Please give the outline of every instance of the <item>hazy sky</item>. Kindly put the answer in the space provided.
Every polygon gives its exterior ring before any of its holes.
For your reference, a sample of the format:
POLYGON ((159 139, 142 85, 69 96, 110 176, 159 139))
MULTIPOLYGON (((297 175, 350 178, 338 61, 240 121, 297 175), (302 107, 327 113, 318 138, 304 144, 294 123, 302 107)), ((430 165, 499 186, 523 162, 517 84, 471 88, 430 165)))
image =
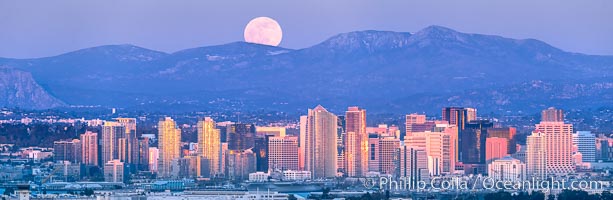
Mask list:
POLYGON ((594 54, 613 55, 613 0, 553 0, 476 1, 472 0, 452 1, 412 1, 408 0, 394 1, 382 1, 338 0, 328 1, 294 1, 282 0, 274 1, 254 0, 236 1, 232 0, 172 1, 154 1, 150 0, 134 1, 54 1, 0 0, 0 57, 24 58, 50 56, 88 47, 110 44, 131 44, 165 52, 172 52, 187 48, 226 43, 243 40, 243 28, 253 17, 268 16, 277 20, 283 28, 284 34, 280 46, 288 48, 302 48, 310 46, 338 33, 369 29, 414 32, 430 25, 443 25, 462 32, 492 34, 515 38, 533 38, 541 40, 567 51, 594 54))

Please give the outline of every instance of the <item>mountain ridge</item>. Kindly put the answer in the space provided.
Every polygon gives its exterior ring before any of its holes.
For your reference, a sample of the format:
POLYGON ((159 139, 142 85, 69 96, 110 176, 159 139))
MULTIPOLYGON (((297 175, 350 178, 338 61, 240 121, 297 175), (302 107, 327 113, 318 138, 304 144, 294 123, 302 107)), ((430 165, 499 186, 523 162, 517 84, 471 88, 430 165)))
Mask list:
MULTIPOLYGON (((534 81, 545 81, 560 85, 593 83, 595 79, 606 85, 613 73, 613 56, 594 56, 563 51, 539 40, 529 39, 518 40, 499 36, 460 32, 441 26, 431 26, 414 33, 367 30, 337 34, 315 45, 301 49, 291 49, 241 42, 193 48, 170 53, 159 52, 131 45, 115 45, 95 47, 43 59, 0 59, 0 65, 6 65, 31 72, 35 79, 47 90, 70 105, 87 105, 93 101, 100 105, 122 107, 146 107, 150 105, 170 104, 165 102, 181 102, 196 109, 223 109, 216 104, 220 98, 249 109, 296 110, 308 105, 329 104, 331 108, 354 104, 376 107, 399 103, 412 104, 402 99, 419 94, 430 94, 437 102, 428 103, 437 106, 445 104, 444 100, 463 92, 480 90, 489 91, 519 86, 534 81)), ((492 109, 516 108, 520 106, 478 102, 474 105, 493 105, 498 107, 492 109)), ((413 108, 409 106, 395 106, 400 109, 392 112, 404 112, 413 108)), ((521 90, 507 90, 515 93, 521 90)), ((485 98, 478 101, 492 101, 485 98)), ((468 105, 473 101, 463 101, 468 105)))

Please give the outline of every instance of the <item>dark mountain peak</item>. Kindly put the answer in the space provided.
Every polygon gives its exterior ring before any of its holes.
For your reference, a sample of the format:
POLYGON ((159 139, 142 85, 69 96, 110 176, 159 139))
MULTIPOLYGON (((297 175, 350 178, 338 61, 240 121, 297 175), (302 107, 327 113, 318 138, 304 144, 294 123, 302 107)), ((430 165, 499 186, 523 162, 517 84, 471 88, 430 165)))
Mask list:
POLYGON ((434 25, 432 25, 425 28, 418 32, 420 32, 430 34, 436 34, 440 35, 451 34, 455 34, 459 33, 459 32, 450 28, 442 26, 434 25))
POLYGON ((364 31, 358 31, 338 34, 317 45, 310 48, 320 51, 326 49, 333 52, 344 53, 360 52, 365 51, 369 53, 378 51, 396 49, 406 46, 411 35, 410 33, 387 31, 381 31, 368 30, 364 31))
POLYGON ((462 33, 446 27, 440 26, 434 26, 434 25, 425 28, 417 32, 412 36, 411 41, 416 42, 421 42, 425 41, 427 42, 431 41, 452 42, 468 42, 470 34, 462 33))
POLYGON ((279 47, 252 43, 244 42, 234 42, 225 44, 210 46, 200 47, 179 51, 172 54, 173 55, 193 57, 200 57, 208 55, 235 56, 239 56, 270 55, 274 55, 289 52, 294 50, 279 47))

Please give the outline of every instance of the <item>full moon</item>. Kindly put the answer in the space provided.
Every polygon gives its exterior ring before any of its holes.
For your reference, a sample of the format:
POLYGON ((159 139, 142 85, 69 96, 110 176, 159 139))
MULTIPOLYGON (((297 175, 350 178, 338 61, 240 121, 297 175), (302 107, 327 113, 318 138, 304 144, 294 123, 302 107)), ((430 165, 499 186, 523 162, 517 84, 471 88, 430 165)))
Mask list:
POLYGON ((244 30, 244 38, 246 42, 274 46, 278 46, 282 39, 282 30, 279 24, 275 20, 268 17, 258 17, 251 20, 246 26, 244 30))

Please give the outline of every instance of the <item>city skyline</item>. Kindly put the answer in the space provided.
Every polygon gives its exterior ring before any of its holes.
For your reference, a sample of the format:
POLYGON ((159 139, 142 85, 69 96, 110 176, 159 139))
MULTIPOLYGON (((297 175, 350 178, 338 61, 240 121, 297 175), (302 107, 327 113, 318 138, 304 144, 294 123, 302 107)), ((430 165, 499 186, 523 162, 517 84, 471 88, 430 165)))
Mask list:
MULTIPOLYGON (((562 178, 570 174, 588 173, 592 170, 602 170, 595 163, 613 161, 613 139, 602 133, 598 134, 574 129, 564 111, 553 107, 543 110, 539 120, 530 129, 532 133, 522 142, 525 133, 517 133, 516 128, 492 119, 485 119, 476 113, 476 109, 467 107, 445 107, 439 117, 427 117, 413 113, 401 117, 406 123, 405 129, 398 129, 403 124, 380 124, 376 126, 367 126, 366 110, 356 106, 348 107, 343 116, 338 116, 319 105, 311 109, 297 121, 261 126, 240 122, 223 121, 217 122, 211 117, 197 117, 197 122, 186 124, 177 122, 171 117, 154 118, 155 123, 144 126, 138 124, 146 123, 143 117, 82 120, 89 128, 78 135, 77 139, 62 139, 55 142, 50 154, 45 154, 48 150, 36 147, 20 148, 19 152, 24 159, 33 159, 35 164, 51 157, 55 171, 50 174, 50 183, 43 181, 42 185, 57 184, 57 179, 78 184, 85 180, 95 180, 102 184, 120 183, 129 185, 143 181, 161 181, 166 182, 194 180, 209 183, 240 183, 254 185, 279 182, 348 180, 367 177, 397 177, 415 187, 426 182, 432 182, 442 177, 449 178, 460 176, 469 177, 478 175, 496 180, 519 182, 531 180, 544 180, 550 177, 562 178), (127 158, 131 149, 125 137, 150 127, 159 134, 144 134, 136 136, 132 143, 138 146, 137 157, 147 156, 144 169, 141 161, 127 158), (109 148, 117 148, 116 154, 108 161, 101 161, 98 166, 91 164, 92 155, 104 155, 109 148), (366 159, 354 155, 361 151, 360 138, 353 131, 366 133, 366 159), (101 132, 103 136, 100 140, 101 149, 93 148, 91 139, 101 132), (348 163, 338 164, 339 160, 356 163, 367 162, 359 172, 348 163), (197 137, 184 140, 180 139, 191 130, 197 137), (353 151, 346 154, 336 154, 339 144, 346 151, 353 151), (88 174, 97 169, 102 170, 103 174, 88 174), (339 140, 339 133, 348 137, 339 140), (452 109, 456 120, 450 118, 452 109), (156 145, 149 140, 158 141, 156 145), (462 119, 472 118, 469 122, 462 119), (225 140, 220 137, 223 132, 225 140)), ((16 123, 41 123, 32 121, 20 121, 16 123)), ((428 184, 431 189, 437 186, 428 184)))

